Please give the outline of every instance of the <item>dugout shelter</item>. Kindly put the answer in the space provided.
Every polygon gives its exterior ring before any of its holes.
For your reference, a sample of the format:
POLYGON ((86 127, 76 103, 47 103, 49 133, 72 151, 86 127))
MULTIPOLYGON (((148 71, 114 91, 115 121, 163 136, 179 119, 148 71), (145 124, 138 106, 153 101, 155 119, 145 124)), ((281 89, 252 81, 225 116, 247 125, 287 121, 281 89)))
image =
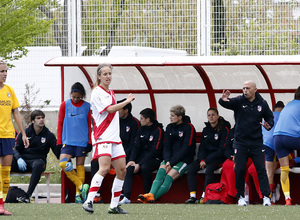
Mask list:
MULTIPOLYGON (((191 120, 195 127, 198 134, 202 131, 204 124, 207 120, 206 114, 208 107, 217 107, 221 116, 227 120, 234 124, 233 116, 233 112, 225 109, 219 106, 218 100, 221 96, 223 89, 227 89, 231 91, 231 97, 242 94, 243 81, 251 80, 255 81, 257 85, 258 91, 267 101, 271 109, 277 101, 281 100, 286 104, 293 99, 294 93, 300 84, 300 56, 226 56, 192 57, 182 56, 180 57, 60 57, 54 58, 46 62, 44 66, 53 67, 60 67, 61 71, 61 100, 69 99, 71 85, 79 80, 82 83, 87 91, 87 101, 89 101, 91 91, 95 83, 97 66, 101 63, 110 63, 113 67, 113 78, 110 88, 114 90, 118 100, 127 97, 127 93, 133 93, 137 99, 133 102, 133 108, 132 112, 135 117, 139 118, 139 112, 143 109, 149 107, 155 110, 157 115, 157 120, 163 124, 165 128, 169 122, 169 109, 176 104, 182 104, 186 109, 186 114, 190 116, 191 120)), ((188 194, 186 191, 184 200, 188 194)), ((63 178, 62 185, 65 185, 63 178)), ((188 191, 187 186, 184 190, 188 191)))

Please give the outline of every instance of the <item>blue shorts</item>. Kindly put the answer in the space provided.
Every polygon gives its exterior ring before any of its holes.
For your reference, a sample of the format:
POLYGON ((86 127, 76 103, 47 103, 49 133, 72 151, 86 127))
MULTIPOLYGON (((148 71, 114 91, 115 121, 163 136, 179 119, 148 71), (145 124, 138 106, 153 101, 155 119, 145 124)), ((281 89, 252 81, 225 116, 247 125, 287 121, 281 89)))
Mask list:
POLYGON ((287 156, 294 150, 296 150, 300 149, 300 137, 294 137, 283 135, 275 135, 274 138, 274 144, 276 153, 279 159, 287 156))
POLYGON ((5 156, 14 154, 13 153, 13 149, 15 145, 15 139, 13 138, 0 138, 0 156, 5 156))
POLYGON ((73 157, 86 157, 87 155, 86 151, 86 147, 73 146, 69 145, 63 145, 61 149, 61 154, 67 154, 72 156, 73 157))
POLYGON ((277 156, 275 152, 276 151, 271 148, 265 145, 264 144, 266 159, 266 161, 271 162, 277 162, 278 160, 277 156))

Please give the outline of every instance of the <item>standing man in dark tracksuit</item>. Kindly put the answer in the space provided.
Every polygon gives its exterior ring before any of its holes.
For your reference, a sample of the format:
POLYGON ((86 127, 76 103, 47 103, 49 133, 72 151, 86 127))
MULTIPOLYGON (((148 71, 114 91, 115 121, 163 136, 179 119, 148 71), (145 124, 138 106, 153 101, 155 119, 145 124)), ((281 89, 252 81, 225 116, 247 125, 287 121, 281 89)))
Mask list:
POLYGON ((25 148, 22 139, 22 134, 20 133, 17 139, 13 156, 11 172, 32 172, 28 189, 26 197, 20 197, 16 199, 22 203, 30 203, 30 197, 39 181, 42 173, 46 170, 46 163, 47 155, 51 147, 58 160, 60 153, 60 148, 56 146, 56 138, 54 134, 45 126, 45 114, 40 110, 34 110, 31 114, 31 118, 32 124, 28 126, 25 130, 28 139, 30 144, 28 148, 25 148))
POLYGON ((239 206, 246 206, 247 204, 244 197, 244 185, 245 181, 246 165, 249 157, 252 158, 254 164, 258 175, 260 188, 263 195, 263 206, 271 206, 270 197, 270 190, 265 167, 265 157, 263 144, 261 124, 266 130, 270 130, 274 124, 272 111, 270 109, 267 103, 257 91, 255 82, 251 81, 246 81, 243 85, 243 94, 234 98, 229 98, 230 92, 227 90, 223 92, 222 96, 219 100, 219 104, 225 108, 233 110, 236 124, 235 125, 235 130, 233 146, 235 150, 234 160, 235 162, 235 170, 236 184, 238 203, 239 206), (262 119, 264 119, 264 124, 262 123, 262 119))

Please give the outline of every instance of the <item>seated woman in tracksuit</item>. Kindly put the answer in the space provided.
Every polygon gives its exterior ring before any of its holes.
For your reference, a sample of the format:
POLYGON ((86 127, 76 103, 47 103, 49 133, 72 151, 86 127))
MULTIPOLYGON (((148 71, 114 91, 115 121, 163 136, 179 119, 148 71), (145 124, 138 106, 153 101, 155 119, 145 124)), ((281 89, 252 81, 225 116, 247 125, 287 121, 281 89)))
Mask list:
POLYGON ((195 154, 196 140, 196 132, 194 126, 190 122, 189 117, 185 115, 185 109, 181 105, 177 105, 170 109, 170 123, 166 129, 165 141, 163 149, 163 160, 160 166, 155 179, 152 184, 150 192, 145 194, 140 194, 138 201, 142 203, 152 203, 156 200, 163 195, 168 192, 173 182, 177 179, 187 170, 188 166, 193 160, 195 154))
POLYGON ((207 114, 208 122, 205 123, 205 126, 202 132, 200 144, 198 153, 197 158, 190 166, 188 170, 188 182, 190 194, 190 197, 185 203, 189 204, 199 202, 199 203, 203 204, 204 202, 205 189, 208 184, 213 183, 214 179, 214 170, 218 169, 226 159, 224 156, 224 147, 229 131, 230 127, 230 123, 225 120, 219 116, 218 110, 215 108, 208 108, 207 114), (197 201, 196 197, 197 181, 196 177, 197 173, 200 169, 205 169, 205 180, 203 192, 201 198, 197 201))

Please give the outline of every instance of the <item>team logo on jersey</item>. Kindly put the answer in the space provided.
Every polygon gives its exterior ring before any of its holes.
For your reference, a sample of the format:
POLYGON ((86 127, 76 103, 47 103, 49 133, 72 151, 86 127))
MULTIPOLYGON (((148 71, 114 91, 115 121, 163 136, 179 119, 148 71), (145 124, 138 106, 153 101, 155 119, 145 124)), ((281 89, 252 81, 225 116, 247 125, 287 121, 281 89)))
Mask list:
POLYGON ((214 139, 217 140, 218 140, 218 134, 217 133, 214 135, 214 139))
POLYGON ((258 112, 261 112, 262 110, 262 106, 258 105, 257 108, 258 112))
POLYGON ((149 141, 152 141, 153 140, 153 136, 152 134, 149 138, 149 141))
POLYGON ((7 94, 8 98, 12 97, 11 96, 11 95, 8 91, 7 94))
POLYGON ((179 137, 183 137, 183 131, 179 131, 179 137))
POLYGON ((129 132, 130 131, 130 127, 128 126, 126 126, 126 132, 129 132))
POLYGON ((41 143, 45 143, 46 141, 46 137, 42 137, 41 139, 41 143))

